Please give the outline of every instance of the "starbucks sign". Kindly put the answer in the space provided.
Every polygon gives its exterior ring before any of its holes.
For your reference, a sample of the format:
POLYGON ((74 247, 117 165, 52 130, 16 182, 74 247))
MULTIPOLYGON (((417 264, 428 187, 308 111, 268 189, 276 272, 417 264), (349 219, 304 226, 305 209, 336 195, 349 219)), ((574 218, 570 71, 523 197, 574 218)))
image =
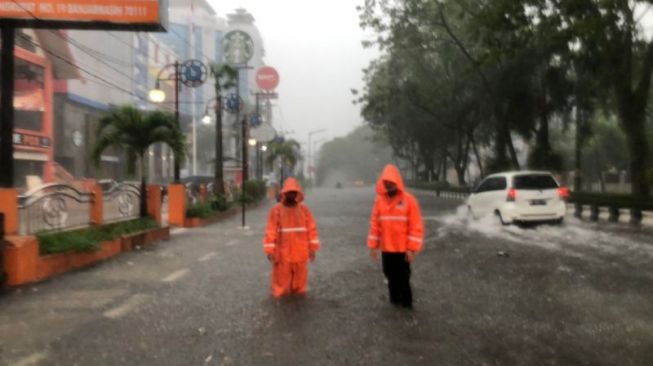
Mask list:
POLYGON ((223 43, 224 56, 227 63, 231 65, 240 65, 247 64, 253 57, 255 48, 254 43, 250 35, 243 31, 236 30, 227 33, 224 38, 223 43))

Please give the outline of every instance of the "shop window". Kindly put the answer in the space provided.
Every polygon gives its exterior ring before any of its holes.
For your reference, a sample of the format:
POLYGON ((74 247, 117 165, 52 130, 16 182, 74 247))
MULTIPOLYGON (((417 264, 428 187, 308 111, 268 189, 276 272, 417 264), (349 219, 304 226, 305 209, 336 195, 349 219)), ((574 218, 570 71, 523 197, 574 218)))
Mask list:
POLYGON ((15 89, 14 102, 15 114, 14 123, 16 128, 37 131, 41 131, 43 127, 43 114, 45 110, 44 77, 45 71, 43 67, 18 58, 16 58, 15 77, 15 89))
POLYGON ((14 127, 16 128, 35 131, 41 131, 43 127, 43 113, 39 112, 19 110, 15 110, 14 123, 14 127))

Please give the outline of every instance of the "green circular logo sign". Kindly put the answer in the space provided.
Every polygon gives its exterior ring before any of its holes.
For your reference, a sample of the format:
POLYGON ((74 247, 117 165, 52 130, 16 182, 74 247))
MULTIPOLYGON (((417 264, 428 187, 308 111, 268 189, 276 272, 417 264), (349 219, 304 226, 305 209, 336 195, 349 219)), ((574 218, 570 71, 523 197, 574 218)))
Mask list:
POLYGON ((251 60, 254 54, 255 47, 252 39, 250 35, 243 31, 237 30, 226 33, 223 42, 224 58, 227 63, 233 65, 240 65, 245 64, 251 60))

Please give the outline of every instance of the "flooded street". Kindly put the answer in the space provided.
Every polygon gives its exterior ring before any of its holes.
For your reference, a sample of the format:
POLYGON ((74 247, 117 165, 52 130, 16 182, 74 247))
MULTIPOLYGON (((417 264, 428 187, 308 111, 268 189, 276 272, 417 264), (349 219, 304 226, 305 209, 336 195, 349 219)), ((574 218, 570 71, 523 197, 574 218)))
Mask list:
POLYGON ((653 362, 653 294, 651 290, 651 238, 645 230, 624 235, 620 227, 569 221, 561 226, 543 226, 532 228, 504 227, 489 221, 468 219, 459 202, 418 193, 427 228, 425 249, 413 265, 414 311, 391 307, 380 266, 369 259, 365 242, 374 194, 371 188, 350 189, 316 189, 307 193, 307 202, 314 211, 323 245, 310 269, 308 296, 275 300, 269 295, 269 265, 263 254, 261 243, 268 205, 248 212, 249 232, 238 229, 239 218, 192 231, 174 230, 172 239, 150 250, 131 253, 106 263, 14 291, 0 300, 0 363, 10 365, 68 365, 103 364, 175 365, 184 364, 234 365, 346 364, 369 365, 414 364, 419 365, 647 365, 653 362))

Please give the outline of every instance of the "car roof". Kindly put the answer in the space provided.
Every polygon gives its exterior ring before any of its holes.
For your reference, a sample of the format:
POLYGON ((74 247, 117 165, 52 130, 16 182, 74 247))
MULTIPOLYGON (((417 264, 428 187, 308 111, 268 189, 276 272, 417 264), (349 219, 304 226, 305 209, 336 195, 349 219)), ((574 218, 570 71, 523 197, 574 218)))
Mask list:
POLYGON ((486 178, 493 177, 513 177, 517 175, 527 175, 531 174, 538 175, 553 175, 551 172, 547 171, 525 170, 521 170, 523 171, 511 171, 495 173, 487 176, 486 178))

